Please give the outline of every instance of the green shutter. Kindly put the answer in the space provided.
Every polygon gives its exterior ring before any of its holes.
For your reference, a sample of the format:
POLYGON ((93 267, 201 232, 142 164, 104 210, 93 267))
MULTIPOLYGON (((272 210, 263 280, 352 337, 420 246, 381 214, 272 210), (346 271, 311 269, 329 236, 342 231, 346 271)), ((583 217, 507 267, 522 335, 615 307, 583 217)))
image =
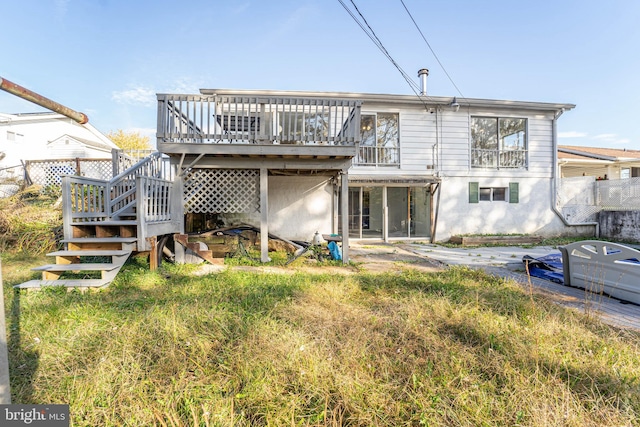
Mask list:
POLYGON ((511 182, 513 183, 509 183, 509 203, 519 203, 519 183, 517 182, 511 182))
POLYGON ((469 182, 469 203, 479 203, 479 183, 477 182, 469 182))

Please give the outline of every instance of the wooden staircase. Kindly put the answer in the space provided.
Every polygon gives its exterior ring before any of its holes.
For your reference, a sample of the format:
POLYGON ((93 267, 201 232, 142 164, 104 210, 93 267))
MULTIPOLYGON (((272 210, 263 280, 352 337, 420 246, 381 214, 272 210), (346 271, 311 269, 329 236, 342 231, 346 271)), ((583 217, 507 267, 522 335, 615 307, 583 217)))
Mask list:
POLYGON ((224 262, 223 258, 214 258, 213 251, 207 249, 203 250, 201 242, 195 241, 189 241, 189 235, 185 234, 174 234, 174 241, 178 244, 183 246, 204 260, 212 264, 223 264, 224 262))
MULTIPOLYGON (((114 279, 130 255, 135 252, 149 252, 157 256, 158 236, 166 236, 182 230, 182 200, 181 185, 174 186, 170 168, 165 165, 161 153, 155 152, 124 170, 108 181, 78 176, 62 176, 63 229, 65 250, 46 254, 55 258, 55 264, 49 264, 32 269, 42 272, 42 279, 29 281, 15 286, 20 289, 38 289, 44 286, 58 286, 87 289, 107 286, 114 279)), ((121 156, 114 153, 114 174, 120 170, 121 156)), ((154 261, 149 268, 158 267, 154 261)))
POLYGON ((85 222, 72 224, 73 234, 72 238, 62 240, 67 249, 46 254, 55 258, 55 264, 48 264, 31 269, 42 272, 42 280, 31 280, 13 287, 20 289, 40 289, 47 286, 63 286, 69 288, 87 289, 104 287, 112 282, 130 255, 137 250, 136 220, 123 220, 121 221, 97 222, 93 223, 85 222))

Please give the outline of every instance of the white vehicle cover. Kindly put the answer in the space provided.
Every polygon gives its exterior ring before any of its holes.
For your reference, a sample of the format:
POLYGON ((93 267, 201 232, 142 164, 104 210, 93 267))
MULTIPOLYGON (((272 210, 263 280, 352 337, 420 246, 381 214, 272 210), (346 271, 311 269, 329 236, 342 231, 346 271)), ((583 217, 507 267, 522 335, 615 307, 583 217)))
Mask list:
POLYGON ((587 240, 573 243, 560 248, 563 260, 564 285, 582 288, 592 292, 605 293, 615 298, 622 300, 640 304, 640 251, 623 245, 604 241, 587 240))

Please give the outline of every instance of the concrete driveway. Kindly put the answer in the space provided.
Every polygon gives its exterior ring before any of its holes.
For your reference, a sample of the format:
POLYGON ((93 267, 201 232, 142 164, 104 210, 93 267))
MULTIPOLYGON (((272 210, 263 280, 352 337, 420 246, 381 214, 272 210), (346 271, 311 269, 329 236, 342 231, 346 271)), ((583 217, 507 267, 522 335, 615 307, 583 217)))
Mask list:
POLYGON ((524 248, 515 246, 503 247, 452 248, 431 244, 407 244, 402 246, 410 250, 415 253, 438 261, 448 265, 463 265, 477 267, 499 267, 508 268, 511 270, 525 270, 522 261, 523 256, 527 255, 536 258, 553 253, 560 253, 559 249, 548 246, 539 246, 528 248, 524 248))

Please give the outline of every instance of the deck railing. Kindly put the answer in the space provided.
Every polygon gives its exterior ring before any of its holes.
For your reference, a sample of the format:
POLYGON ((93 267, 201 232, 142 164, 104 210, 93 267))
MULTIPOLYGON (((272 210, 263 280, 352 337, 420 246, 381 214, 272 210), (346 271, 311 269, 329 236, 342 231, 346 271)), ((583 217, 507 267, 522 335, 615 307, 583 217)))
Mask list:
POLYGON ((158 94, 158 126, 157 133, 158 143, 241 143, 264 144, 346 145, 355 145, 360 139, 360 100, 293 97, 261 96, 180 95, 170 94, 158 94))
POLYGON ((383 166, 387 165, 396 166, 400 164, 399 153, 399 147, 393 147, 363 146, 361 144, 358 148, 357 156, 354 160, 354 165, 363 166, 372 165, 379 166, 383 166))
POLYGON ((138 176, 136 180, 137 184, 136 186, 138 207, 137 211, 142 214, 142 218, 146 223, 153 222, 159 222, 170 221, 172 218, 170 210, 171 204, 172 182, 163 179, 144 176, 138 176))
POLYGON ((108 181, 76 176, 66 176, 62 177, 63 217, 65 238, 70 238, 72 233, 72 224, 110 221, 138 217, 139 199, 138 178, 145 178, 153 181, 143 181, 145 199, 152 197, 152 201, 146 201, 146 207, 143 214, 139 219, 148 222, 167 221, 171 220, 169 209, 169 196, 172 178, 163 161, 161 154, 156 152, 108 181))
MULTIPOLYGON (((153 154, 158 150, 154 150, 112 149, 112 174, 109 176, 116 176, 133 166, 143 159, 153 154)), ((169 158, 165 157, 164 159, 167 166, 169 165, 169 158)))
POLYGON ((527 168, 527 149, 510 149, 506 150, 488 149, 471 149, 471 163, 472 167, 491 168, 527 168))

